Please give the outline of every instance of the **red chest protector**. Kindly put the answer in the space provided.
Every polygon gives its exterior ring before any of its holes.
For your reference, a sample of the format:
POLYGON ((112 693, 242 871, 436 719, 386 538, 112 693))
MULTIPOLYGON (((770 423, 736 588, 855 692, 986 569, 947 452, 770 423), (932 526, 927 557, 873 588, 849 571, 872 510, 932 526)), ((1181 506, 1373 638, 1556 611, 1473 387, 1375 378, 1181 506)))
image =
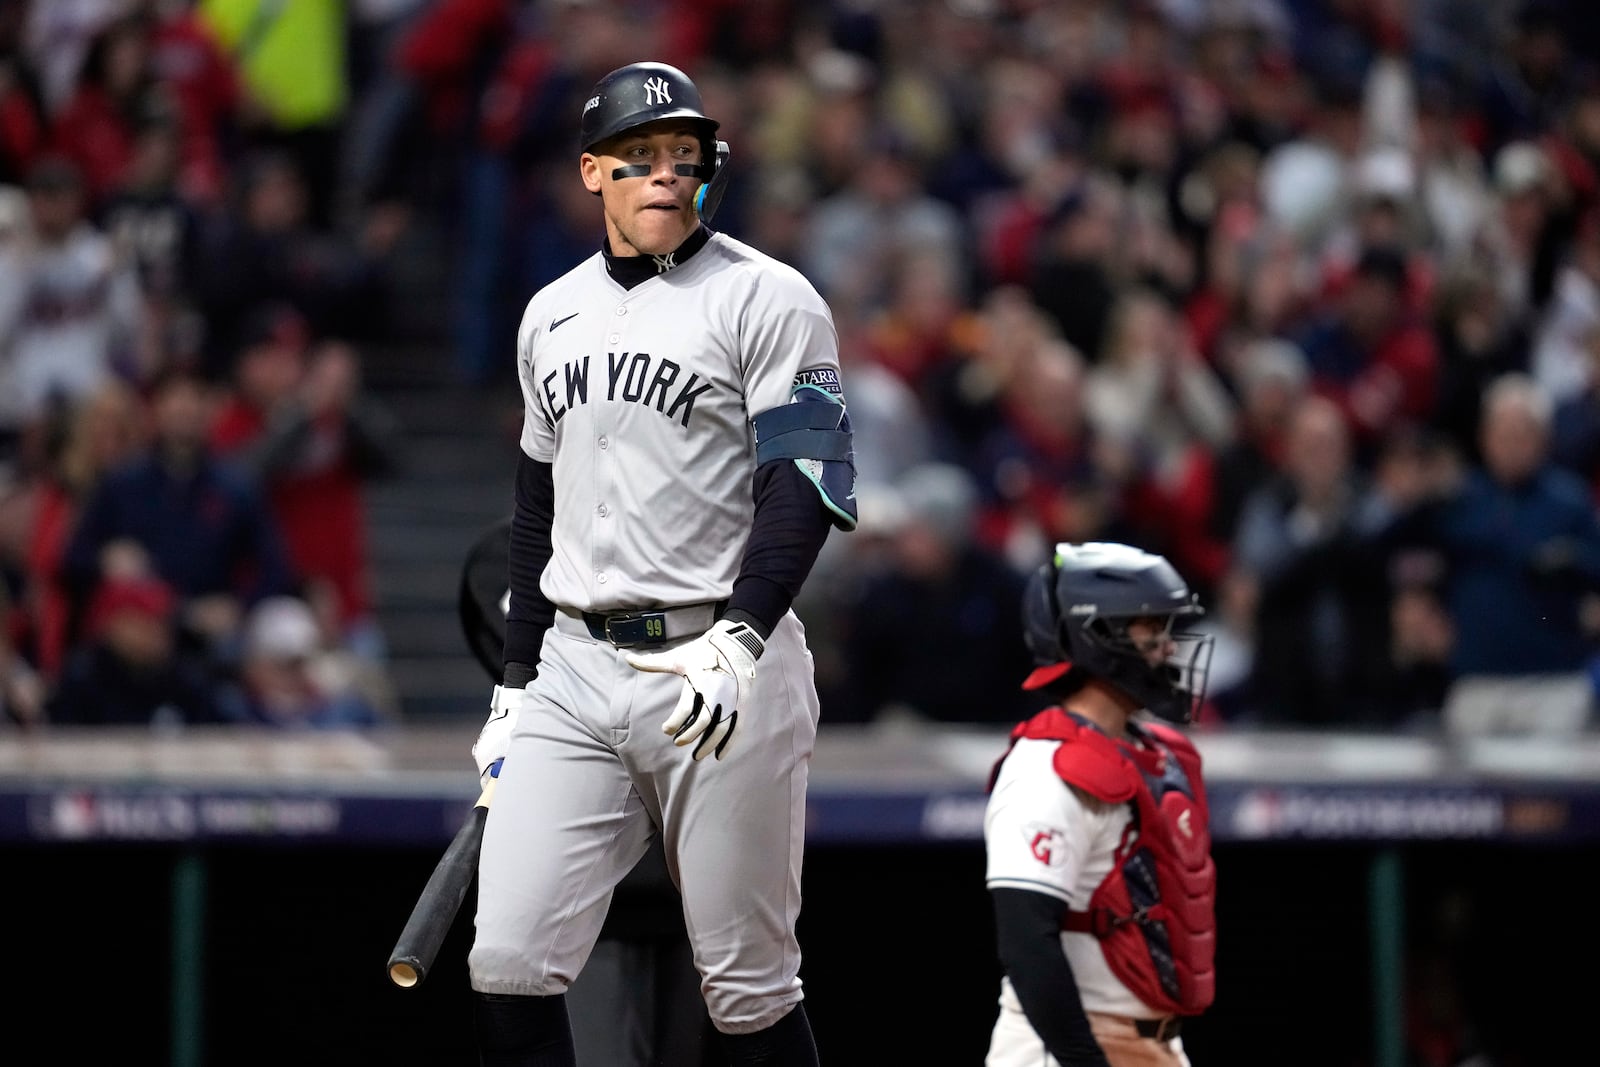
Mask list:
POLYGON ((1061 740, 1052 764, 1062 779, 1106 803, 1132 803, 1134 815, 1118 846, 1112 870, 1092 894, 1087 911, 1069 911, 1063 929, 1090 933, 1099 939, 1111 971, 1147 1005, 1163 1013, 1198 1015, 1212 1003, 1215 990, 1215 868, 1210 853, 1208 814, 1197 749, 1181 732, 1161 724, 1140 724, 1146 748, 1115 740, 1059 708, 1051 708, 1014 728, 1012 738, 1061 740))

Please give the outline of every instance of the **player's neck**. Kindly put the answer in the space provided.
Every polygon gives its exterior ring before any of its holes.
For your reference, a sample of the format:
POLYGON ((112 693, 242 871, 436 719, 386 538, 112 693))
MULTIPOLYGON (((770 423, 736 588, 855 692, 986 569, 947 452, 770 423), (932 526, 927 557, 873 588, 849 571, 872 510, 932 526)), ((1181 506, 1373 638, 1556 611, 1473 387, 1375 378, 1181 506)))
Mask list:
POLYGON ((1091 722, 1112 738, 1119 739, 1128 736, 1128 725, 1134 709, 1128 706, 1129 702, 1108 687, 1091 680, 1075 692, 1064 704, 1065 709, 1091 722))
POLYGON ((703 247, 712 235, 705 227, 699 225, 671 252, 664 255, 620 255, 613 250, 617 247, 608 239, 602 250, 605 267, 611 278, 627 289, 679 267, 703 247))

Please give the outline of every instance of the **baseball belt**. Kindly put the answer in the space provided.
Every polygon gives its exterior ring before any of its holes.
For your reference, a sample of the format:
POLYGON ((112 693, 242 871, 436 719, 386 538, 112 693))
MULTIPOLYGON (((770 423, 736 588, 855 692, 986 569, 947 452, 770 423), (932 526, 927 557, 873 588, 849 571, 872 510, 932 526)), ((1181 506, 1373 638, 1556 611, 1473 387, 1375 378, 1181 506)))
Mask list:
POLYGON ((1135 1018, 1123 1015, 1101 1012, 1088 1012, 1089 1015, 1111 1020, 1135 1030, 1139 1037, 1166 1043, 1179 1036, 1182 1025, 1182 1016, 1172 1015, 1159 1018, 1135 1018))
POLYGON ((1180 1016, 1168 1016, 1158 1019, 1134 1019, 1134 1026, 1142 1038, 1150 1038, 1163 1043, 1170 1041, 1180 1035, 1182 1020, 1180 1016))
POLYGON ((709 629, 722 615, 728 604, 727 600, 667 608, 629 610, 603 613, 583 612, 581 617, 592 637, 620 648, 647 647, 697 635, 709 629))

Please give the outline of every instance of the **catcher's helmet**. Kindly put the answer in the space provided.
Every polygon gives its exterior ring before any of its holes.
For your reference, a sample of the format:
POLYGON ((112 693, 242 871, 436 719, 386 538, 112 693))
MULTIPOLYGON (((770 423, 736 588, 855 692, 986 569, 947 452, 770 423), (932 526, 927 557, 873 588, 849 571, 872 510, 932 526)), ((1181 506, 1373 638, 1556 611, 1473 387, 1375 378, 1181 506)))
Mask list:
POLYGON ((1115 686, 1154 715, 1178 723, 1191 722, 1204 698, 1213 637, 1177 630, 1177 623, 1204 614, 1196 596, 1166 558, 1126 545, 1106 542, 1058 543, 1053 558, 1031 576, 1022 599, 1025 640, 1038 666, 1022 684, 1034 690, 1057 683, 1072 687, 1091 676, 1115 686), (1164 663, 1153 667, 1128 635, 1128 623, 1139 618, 1164 620, 1178 651, 1164 663))

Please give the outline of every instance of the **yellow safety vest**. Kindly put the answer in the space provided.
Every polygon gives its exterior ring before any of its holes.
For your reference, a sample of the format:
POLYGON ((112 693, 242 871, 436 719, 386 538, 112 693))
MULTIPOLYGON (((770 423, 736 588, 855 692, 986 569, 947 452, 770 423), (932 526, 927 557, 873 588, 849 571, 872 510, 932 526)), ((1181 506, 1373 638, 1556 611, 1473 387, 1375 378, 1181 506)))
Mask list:
POLYGON ((333 123, 342 118, 348 101, 345 61, 345 0, 201 0, 197 14, 234 58, 249 89, 279 127, 290 130, 333 123))

